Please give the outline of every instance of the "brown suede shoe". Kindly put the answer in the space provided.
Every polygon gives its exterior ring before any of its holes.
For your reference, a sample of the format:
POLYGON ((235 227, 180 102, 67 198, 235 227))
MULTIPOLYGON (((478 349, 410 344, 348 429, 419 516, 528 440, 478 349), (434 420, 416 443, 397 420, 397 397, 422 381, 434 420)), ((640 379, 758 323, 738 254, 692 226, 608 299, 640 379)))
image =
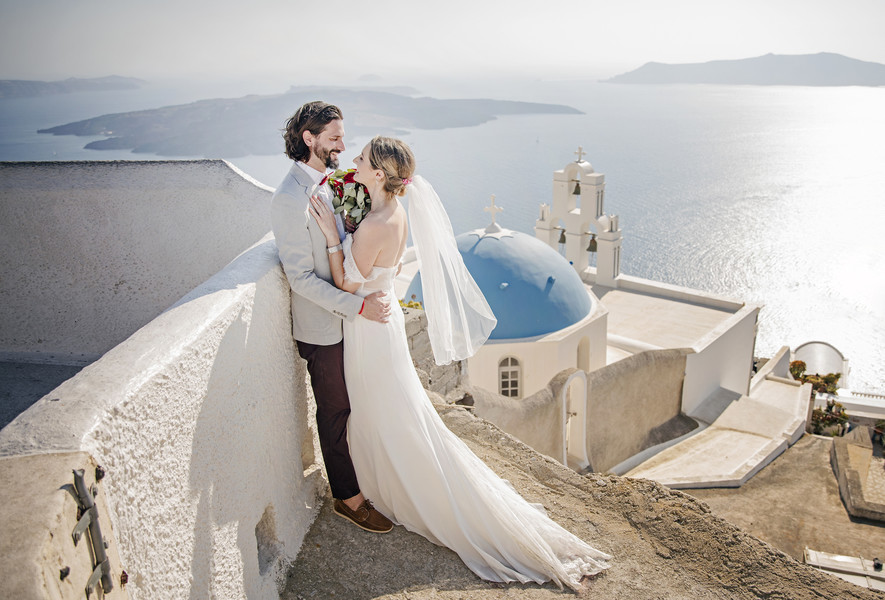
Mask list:
POLYGON ((369 500, 365 500, 359 508, 355 511, 350 509, 342 500, 334 499, 333 510, 336 514, 350 521, 359 527, 367 531, 377 533, 386 533, 392 530, 393 526, 392 522, 374 508, 369 500))

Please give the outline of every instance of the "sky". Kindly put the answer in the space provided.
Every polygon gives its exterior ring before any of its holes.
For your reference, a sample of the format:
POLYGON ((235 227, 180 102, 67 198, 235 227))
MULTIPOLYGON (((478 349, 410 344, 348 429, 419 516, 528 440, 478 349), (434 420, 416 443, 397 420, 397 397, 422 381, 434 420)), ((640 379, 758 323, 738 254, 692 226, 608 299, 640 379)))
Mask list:
POLYGON ((830 51, 862 60, 885 63, 885 1, 881 0, 500 0, 343 0, 339 1, 267 0, 0 0, 0 79, 56 80, 71 77, 99 77, 113 74, 147 79, 276 79, 321 84, 354 81, 376 75, 392 85, 430 78, 545 77, 563 79, 582 79, 619 74, 651 61, 677 63, 744 58, 769 54, 805 54, 830 51))

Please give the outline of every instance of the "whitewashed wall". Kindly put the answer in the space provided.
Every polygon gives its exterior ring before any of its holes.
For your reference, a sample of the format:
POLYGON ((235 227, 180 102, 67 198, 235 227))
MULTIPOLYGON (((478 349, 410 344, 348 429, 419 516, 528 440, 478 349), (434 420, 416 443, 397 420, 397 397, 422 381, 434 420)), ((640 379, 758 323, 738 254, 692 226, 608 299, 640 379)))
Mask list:
POLYGON ((550 380, 547 386, 526 398, 518 398, 503 397, 479 387, 472 388, 474 395, 474 411, 476 415, 493 423, 498 427, 530 446, 535 450, 561 462, 565 452, 563 435, 564 417, 562 388, 565 382, 574 369, 567 369, 550 380))
POLYGON ((322 480, 314 457, 306 373, 296 354, 291 334, 288 284, 279 265, 275 244, 269 236, 151 322, 41 400, 0 432, 0 456, 87 450, 108 472, 103 481, 123 566, 129 575, 127 590, 132 598, 277 598, 277 586, 288 562, 294 558, 317 509, 322 480))
POLYGON ((526 398, 544 389, 556 374, 566 369, 584 367, 579 364, 580 348, 582 340, 586 347, 585 370, 595 370, 606 365, 606 332, 608 311, 593 297, 593 308, 584 319, 564 329, 544 336, 511 340, 493 340, 482 346, 476 354, 467 360, 471 383, 491 391, 498 392, 498 365, 505 356, 517 357, 522 367, 521 398, 526 398))
POLYGON ((756 327, 759 310, 757 306, 747 305, 719 326, 694 348, 695 352, 686 358, 685 381, 683 392, 682 412, 689 414, 720 387, 743 395, 748 393, 749 389, 755 344, 756 327))
MULTIPOLYGON (((130 579, 125 589, 132 598, 278 598, 277 588, 314 518, 324 484, 314 445, 311 393, 291 335, 290 294, 269 229, 270 192, 222 160, 142 162, 0 163, 0 355, 45 362, 95 361, 32 406, 0 432, 0 455, 7 466, 33 455, 62 460, 72 452, 86 452, 108 472, 101 484, 114 530, 108 532, 130 579)), ((16 539, 17 545, 43 543, 36 539, 16 539)))
POLYGON ((117 344, 220 269, 270 230, 270 190, 219 159, 186 161, 97 161, 0 163, 0 354, 18 355, 25 360, 78 364, 90 362, 117 344))

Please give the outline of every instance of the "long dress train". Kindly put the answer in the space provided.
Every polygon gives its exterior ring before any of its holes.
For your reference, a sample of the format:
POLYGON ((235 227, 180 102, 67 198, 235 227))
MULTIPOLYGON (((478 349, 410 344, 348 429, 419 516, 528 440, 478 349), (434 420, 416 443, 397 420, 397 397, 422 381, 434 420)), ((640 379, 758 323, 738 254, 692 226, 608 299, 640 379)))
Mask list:
MULTIPOLYGON (((608 567, 609 555, 595 549, 548 518, 541 508, 529 504, 505 481, 500 478, 445 426, 428 398, 415 371, 408 348, 402 311, 394 309, 386 325, 360 318, 344 322, 344 353, 345 375, 352 410, 348 426, 349 448, 362 491, 384 515, 400 525, 456 552, 471 570, 486 580, 498 582, 554 582, 577 590, 583 575, 593 575, 608 567)), ((393 285, 396 268, 374 267, 368 277, 361 276, 350 253, 349 243, 345 243, 345 277, 363 284, 357 293, 364 296, 383 289, 392 305, 397 306, 393 285)))

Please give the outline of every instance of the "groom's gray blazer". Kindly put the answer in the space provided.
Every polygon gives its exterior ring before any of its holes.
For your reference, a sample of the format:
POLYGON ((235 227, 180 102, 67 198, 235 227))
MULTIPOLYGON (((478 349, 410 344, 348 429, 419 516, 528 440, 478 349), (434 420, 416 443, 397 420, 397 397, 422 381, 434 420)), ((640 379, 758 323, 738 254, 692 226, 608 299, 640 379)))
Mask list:
MULTIPOLYGON (((320 345, 332 345, 342 340, 342 319, 351 319, 357 316, 362 306, 363 298, 340 290, 334 286, 329 266, 326 239, 315 219, 308 213, 309 197, 314 184, 309 175, 294 162, 289 172, 274 194, 272 201, 272 224, 280 259, 292 291, 291 302, 294 338, 299 341, 320 345)), ((328 197, 327 189, 316 192, 322 196, 328 197)))

